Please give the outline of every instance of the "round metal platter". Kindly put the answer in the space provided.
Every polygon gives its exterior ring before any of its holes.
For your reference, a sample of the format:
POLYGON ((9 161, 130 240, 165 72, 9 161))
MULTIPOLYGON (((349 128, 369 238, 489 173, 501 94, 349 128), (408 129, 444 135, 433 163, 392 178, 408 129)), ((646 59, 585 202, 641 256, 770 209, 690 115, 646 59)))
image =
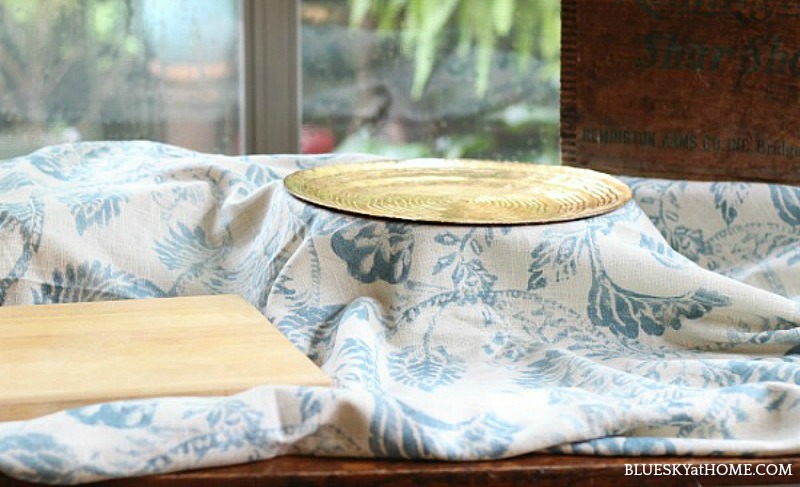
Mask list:
POLYGON ((552 222, 578 219, 602 214, 620 207, 632 197, 627 185, 612 176, 594 171, 572 167, 474 160, 410 159, 406 160, 334 164, 293 173, 284 180, 287 190, 300 199, 329 208, 364 215, 414 221, 465 224, 519 224, 552 222))

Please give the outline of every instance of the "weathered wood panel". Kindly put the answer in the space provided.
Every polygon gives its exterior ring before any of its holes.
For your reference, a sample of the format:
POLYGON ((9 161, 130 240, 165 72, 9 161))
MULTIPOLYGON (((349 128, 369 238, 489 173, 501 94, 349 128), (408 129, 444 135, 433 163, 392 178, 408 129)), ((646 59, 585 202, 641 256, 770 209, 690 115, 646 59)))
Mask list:
POLYGON ((739 179, 777 181, 800 184, 800 1, 778 0, 562 0, 562 151, 565 164, 589 167, 620 174, 699 179, 739 179))

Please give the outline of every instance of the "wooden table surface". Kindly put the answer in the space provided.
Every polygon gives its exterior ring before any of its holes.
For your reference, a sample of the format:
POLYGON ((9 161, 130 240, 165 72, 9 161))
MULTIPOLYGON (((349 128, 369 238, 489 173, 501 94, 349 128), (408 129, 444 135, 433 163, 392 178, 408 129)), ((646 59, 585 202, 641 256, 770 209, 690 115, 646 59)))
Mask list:
MULTIPOLYGON (((506 460, 473 462, 423 462, 295 457, 290 456, 242 465, 96 483, 91 485, 114 487, 171 487, 184 486, 201 487, 310 486, 457 486, 461 487, 478 486, 544 485, 555 486, 587 485, 620 487, 646 485, 661 486, 690 485, 753 485, 800 484, 800 457, 743 458, 699 457, 599 457, 533 454, 506 460), (704 476, 700 477, 656 476, 625 476, 626 465, 630 463, 675 463, 695 465, 714 463, 731 465, 745 463, 758 464, 791 464, 792 476, 704 476)), ((0 476, 0 487, 19 487, 36 485, 0 476)))

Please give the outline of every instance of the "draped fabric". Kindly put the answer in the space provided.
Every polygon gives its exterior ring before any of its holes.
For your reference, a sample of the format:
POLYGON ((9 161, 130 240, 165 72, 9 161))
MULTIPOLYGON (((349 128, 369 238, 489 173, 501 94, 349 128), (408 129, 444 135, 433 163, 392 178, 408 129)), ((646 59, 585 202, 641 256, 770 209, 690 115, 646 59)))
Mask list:
POLYGON ((635 199, 617 211, 591 219, 548 225, 478 227, 419 224, 363 218, 333 212, 298 201, 284 190, 281 179, 293 171, 322 164, 371 159, 366 155, 228 157, 203 154, 147 141, 58 145, 0 163, 0 302, 3 306, 229 293, 243 295, 334 380, 335 388, 264 386, 224 398, 163 398, 92 405, 27 421, 0 423, 0 472, 35 481, 64 484, 246 462, 285 454, 465 460, 507 457, 537 451, 607 455, 762 455, 800 452, 800 188, 752 183, 708 183, 627 178, 635 199))

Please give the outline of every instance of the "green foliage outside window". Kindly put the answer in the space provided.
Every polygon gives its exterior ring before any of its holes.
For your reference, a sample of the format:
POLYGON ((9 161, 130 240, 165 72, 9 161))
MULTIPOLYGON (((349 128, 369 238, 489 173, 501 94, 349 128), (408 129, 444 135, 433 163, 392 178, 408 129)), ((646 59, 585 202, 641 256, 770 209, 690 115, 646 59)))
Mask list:
POLYGON ((3 0, 0 4, 0 94, 0 127, 19 124, 52 127, 61 124, 76 124, 86 119, 98 118, 114 95, 113 86, 135 69, 143 70, 144 46, 137 38, 129 34, 130 4, 125 0, 104 0, 88 2, 84 0, 3 0))
POLYGON ((441 49, 449 26, 454 26, 458 36, 456 50, 464 56, 472 49, 476 49, 476 93, 482 97, 489 87, 489 78, 492 56, 496 49, 503 43, 509 43, 516 54, 520 71, 525 71, 532 55, 547 63, 549 74, 557 74, 559 67, 560 39, 560 6, 558 1, 543 0, 350 0, 350 26, 360 26, 370 17, 374 18, 378 31, 384 33, 400 31, 404 52, 413 57, 415 69, 412 91, 412 96, 417 99, 421 97, 441 49))

